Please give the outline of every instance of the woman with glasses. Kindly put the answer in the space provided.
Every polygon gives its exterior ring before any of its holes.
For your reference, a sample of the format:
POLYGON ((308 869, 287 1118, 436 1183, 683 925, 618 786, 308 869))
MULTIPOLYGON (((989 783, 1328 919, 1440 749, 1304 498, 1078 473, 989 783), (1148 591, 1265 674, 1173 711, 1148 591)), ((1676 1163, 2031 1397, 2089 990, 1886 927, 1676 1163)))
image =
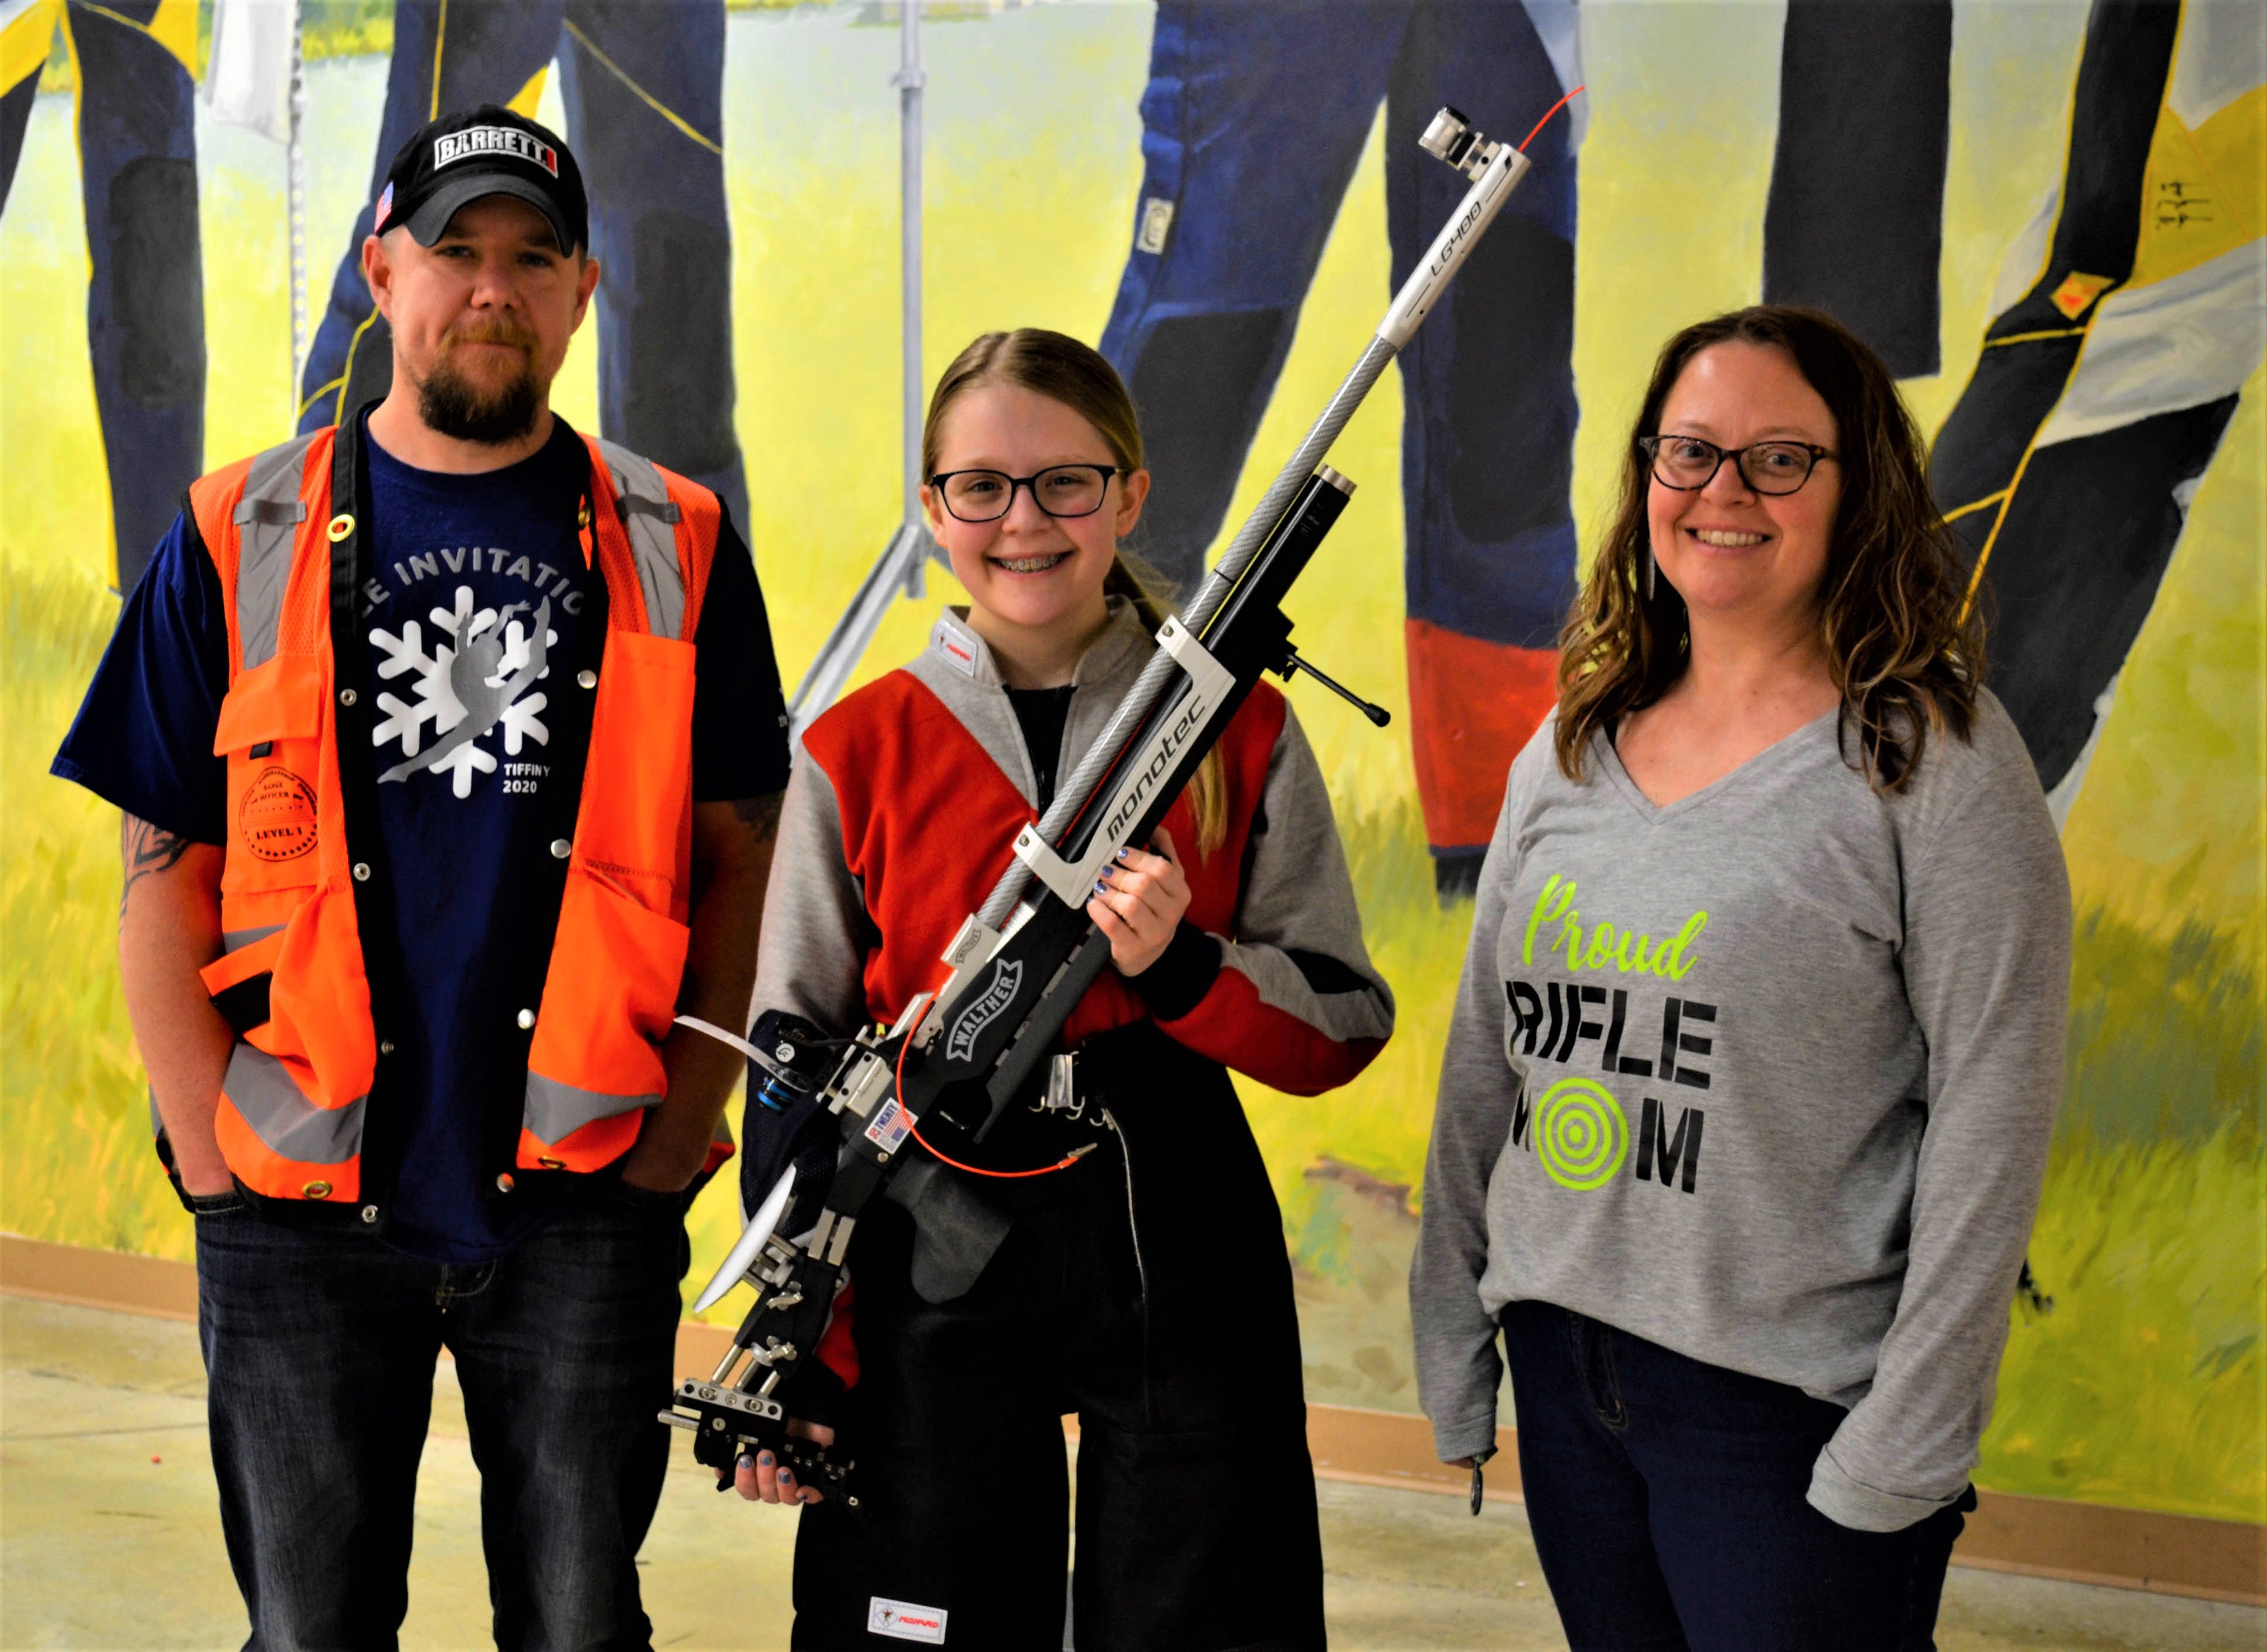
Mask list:
MULTIPOLYGON (((1349 1081, 1390 1034, 1392 997, 1368 960, 1348 873, 1319 771, 1283 696, 1263 684, 1247 698, 1148 849, 1124 852, 1085 909, 1110 940, 1111 963, 1062 1030, 1069 1064, 1045 1064, 979 1144, 950 1165, 919 1153, 859 1223, 848 1251, 855 1385, 791 1395, 791 1410, 834 1429, 859 1466, 858 1507, 822 1501, 770 1462, 743 1462, 743 1495, 805 1503, 797 1536, 795 1645, 831 1648, 928 1640, 994 1649, 1063 1646, 1069 1509, 1061 1418, 1079 1415, 1075 1638, 1082 1649, 1323 1646, 1321 1557, 1293 1295, 1277 1202, 1226 1070, 1306 1095, 1349 1081)), ((1150 486, 1134 406, 1113 369, 1083 343, 1030 329, 979 337, 947 369, 932 398, 922 447, 928 523, 972 601, 942 615, 920 657, 847 698, 810 729, 788 793, 762 933, 756 1007, 790 1010, 837 1034, 896 1019, 914 993, 938 985, 939 957, 997 877, 1016 830, 1039 814, 1141 671, 1163 616, 1122 553, 1150 486)), ((746 1154, 759 1185, 777 1171, 755 1108, 746 1154)))
POLYGON ((1765 306, 1687 327, 1662 352, 1627 452, 1619 509, 1562 636, 1559 709, 1515 762, 1485 871, 1441 1083, 1412 1288, 1421 1395, 1442 1459, 1471 1465, 1496 1442, 1500 1334, 1516 1407, 1518 1466, 1538 1554, 1574 1648, 1927 1648, 2006 1335, 2060 1086, 2071 925, 2065 866, 2032 765, 2009 717, 1987 691, 1970 579, 1928 493, 1919 435, 1876 357, 1822 313, 1765 306))

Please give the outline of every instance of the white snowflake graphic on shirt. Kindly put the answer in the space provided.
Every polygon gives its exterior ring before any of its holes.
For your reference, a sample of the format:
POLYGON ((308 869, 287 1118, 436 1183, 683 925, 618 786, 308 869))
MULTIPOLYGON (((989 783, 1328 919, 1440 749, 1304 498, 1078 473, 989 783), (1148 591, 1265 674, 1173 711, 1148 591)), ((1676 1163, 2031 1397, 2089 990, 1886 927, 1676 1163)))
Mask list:
POLYGON ((548 676, 547 652, 559 640, 550 626, 550 600, 547 596, 525 624, 519 618, 526 604, 477 610, 471 588, 459 585, 451 609, 432 608, 427 617, 436 631, 430 654, 425 652, 425 628, 413 618, 396 634, 374 628, 370 636, 385 657, 377 667, 380 680, 411 678, 412 700, 382 691, 376 703, 385 716, 373 728, 374 746, 400 742, 404 759, 381 773, 380 781, 404 781, 413 772, 451 772, 454 796, 469 797, 474 773, 494 773, 499 760, 478 742, 500 728, 504 756, 517 757, 528 740, 547 746, 548 730, 539 716, 548 700, 532 685, 548 676), (426 756, 428 723, 435 743, 426 756))

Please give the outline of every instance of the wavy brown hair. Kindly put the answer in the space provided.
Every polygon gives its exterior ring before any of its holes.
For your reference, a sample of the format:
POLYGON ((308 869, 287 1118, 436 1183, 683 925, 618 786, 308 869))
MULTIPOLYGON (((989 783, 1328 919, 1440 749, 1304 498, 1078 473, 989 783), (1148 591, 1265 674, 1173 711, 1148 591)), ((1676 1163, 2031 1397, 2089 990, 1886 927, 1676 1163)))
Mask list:
POLYGON ((1556 757, 1563 774, 1578 782, 1590 735, 1658 701, 1687 669, 1691 637, 1686 603, 1667 581, 1648 581, 1650 461, 1638 441, 1657 435, 1665 399, 1689 362, 1706 347, 1733 340, 1784 350, 1835 417, 1843 489, 1816 601, 1817 637, 1841 699, 1840 737, 1857 742, 1856 766, 1877 792, 1895 792, 1911 777, 1933 730, 1970 737, 1984 665, 1983 620, 1969 599, 1963 550, 1936 508, 1926 480, 1924 442, 1886 367, 1861 340, 1828 314, 1800 307, 1753 306, 1698 323, 1674 335, 1660 354, 1625 457, 1617 512, 1560 638, 1556 757))
MULTIPOLYGON (((1045 329, 1023 328, 981 334, 960 353, 941 376, 926 414, 921 447, 921 471, 924 480, 937 471, 941 426, 945 413, 959 398, 986 383, 1007 382, 1061 403, 1083 417, 1103 438, 1119 464, 1129 471, 1144 468, 1144 445, 1134 404, 1115 369, 1094 348, 1069 336, 1045 329)), ((1198 830, 1197 853, 1208 858, 1225 843, 1228 822, 1223 761, 1216 746, 1202 759, 1187 791, 1198 830)), ((1104 592, 1130 601, 1154 637, 1168 616, 1157 575, 1120 545, 1103 586, 1104 592)))

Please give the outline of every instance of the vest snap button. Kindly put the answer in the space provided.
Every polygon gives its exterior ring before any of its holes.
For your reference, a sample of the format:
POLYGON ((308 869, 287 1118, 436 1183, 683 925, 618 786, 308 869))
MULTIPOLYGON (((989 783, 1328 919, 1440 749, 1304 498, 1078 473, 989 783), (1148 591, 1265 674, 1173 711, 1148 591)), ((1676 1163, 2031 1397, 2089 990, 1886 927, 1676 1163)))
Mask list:
POLYGON ((341 705, 351 707, 357 702, 357 692, 350 687, 341 691, 339 697, 341 705))
POLYGON ((570 840, 564 838, 554 840, 550 845, 550 852, 554 858, 565 859, 571 853, 572 844, 570 840))
POLYGON ((378 1208, 374 1204, 367 1204, 361 1208, 360 1218, 366 1224, 375 1224, 378 1218, 379 1213, 378 1208))
POLYGON ((370 875, 370 869, 368 863, 354 863, 352 869, 352 875, 358 881, 367 881, 370 875))
POLYGON ((327 1198, 333 1190, 332 1184, 326 1181, 317 1180, 304 1184, 303 1188, 303 1195, 309 1200, 319 1201, 327 1198))
POLYGON ((533 1011, 527 1009, 522 1009, 517 1013, 517 1025, 523 1030, 529 1030, 533 1028, 536 1023, 536 1016, 533 1011))
POLYGON ((390 1056, 394 1053, 395 1047, 393 1042, 389 1040, 381 1040, 378 1048, 378 1051, 381 1056, 390 1056))
POLYGON ((598 679, 596 672, 587 668, 578 672, 576 679, 579 686, 586 690, 595 689, 598 679))
POLYGON ((508 1173, 498 1174, 495 1186, 499 1191, 507 1194, 514 1190, 516 1180, 508 1173))

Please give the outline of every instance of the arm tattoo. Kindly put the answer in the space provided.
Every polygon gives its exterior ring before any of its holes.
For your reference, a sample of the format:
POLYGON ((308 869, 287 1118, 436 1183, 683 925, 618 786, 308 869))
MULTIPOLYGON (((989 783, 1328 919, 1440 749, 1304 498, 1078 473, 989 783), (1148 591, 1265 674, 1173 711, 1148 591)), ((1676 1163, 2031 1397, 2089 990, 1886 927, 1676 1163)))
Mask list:
POLYGON ((133 885, 145 876, 170 872, 194 844, 194 840, 127 814, 122 820, 122 854, 125 873, 121 905, 121 918, 133 885))

